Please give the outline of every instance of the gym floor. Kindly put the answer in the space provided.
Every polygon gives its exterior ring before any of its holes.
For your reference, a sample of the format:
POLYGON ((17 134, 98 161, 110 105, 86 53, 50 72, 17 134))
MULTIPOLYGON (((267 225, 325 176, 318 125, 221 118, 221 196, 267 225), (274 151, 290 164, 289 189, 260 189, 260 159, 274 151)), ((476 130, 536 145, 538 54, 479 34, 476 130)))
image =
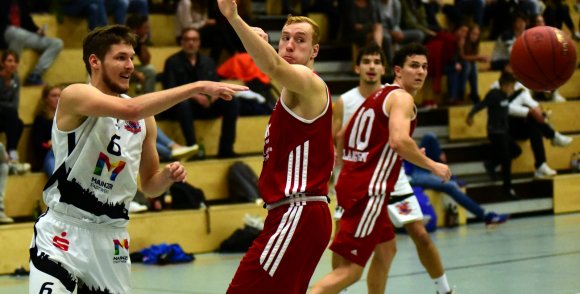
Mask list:
MULTIPOLYGON (((580 213, 573 214, 532 216, 516 218, 494 230, 486 229, 482 223, 473 223, 453 229, 440 229, 431 235, 440 251, 449 281, 457 293, 479 294, 498 293, 522 294, 539 293, 549 293, 576 294, 580 293, 580 213)), ((193 263, 179 265, 157 266, 133 265, 132 285, 134 294, 210 293, 225 293, 229 283, 243 254, 211 254, 197 254, 193 263)), ((420 264, 413 243, 407 235, 398 234, 398 252, 391 269, 387 289, 387 293, 435 293, 434 285, 420 264)), ((0 293, 27 293, 28 277, 1 276, 0 281, 0 293)), ((311 284, 330 271, 330 252, 326 250, 312 279, 311 284)), ((347 293, 366 293, 366 272, 362 279, 348 289, 347 293)))

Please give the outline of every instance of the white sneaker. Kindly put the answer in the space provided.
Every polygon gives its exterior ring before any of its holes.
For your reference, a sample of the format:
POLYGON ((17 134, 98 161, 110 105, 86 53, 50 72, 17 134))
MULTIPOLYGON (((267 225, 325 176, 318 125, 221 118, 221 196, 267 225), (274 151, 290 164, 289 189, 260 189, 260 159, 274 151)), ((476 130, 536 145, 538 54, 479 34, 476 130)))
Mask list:
POLYGON ((552 140, 552 145, 555 146, 564 147, 572 143, 573 139, 572 137, 567 136, 563 135, 558 132, 555 132, 554 138, 552 140))
POLYGON ((27 173, 30 172, 31 166, 29 163, 9 162, 9 174, 12 175, 22 175, 27 173))
POLYGON ((197 144, 193 144, 195 145, 189 146, 179 147, 171 151, 171 158, 176 160, 181 159, 187 159, 197 154, 199 147, 197 144))
POLYGON ((559 92, 560 91, 555 90, 552 94, 552 101, 555 102, 565 102, 567 101, 565 97, 562 96, 559 92))
POLYGON ((145 211, 148 209, 146 205, 143 205, 138 203, 134 201, 131 201, 129 207, 129 212, 132 213, 137 213, 145 211))
POLYGON ((14 223, 14 220, 6 215, 4 212, 0 212, 0 224, 3 224, 14 223))
POLYGON ((552 169, 544 162, 538 169, 536 169, 534 176, 537 178, 551 177, 556 175, 557 173, 558 172, 552 169))

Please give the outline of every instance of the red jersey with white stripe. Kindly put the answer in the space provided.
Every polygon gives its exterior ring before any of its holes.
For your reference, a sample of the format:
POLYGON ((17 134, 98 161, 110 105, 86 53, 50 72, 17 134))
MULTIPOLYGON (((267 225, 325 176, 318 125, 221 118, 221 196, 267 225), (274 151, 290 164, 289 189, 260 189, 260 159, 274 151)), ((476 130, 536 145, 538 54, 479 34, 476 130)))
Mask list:
POLYGON ((265 133, 264 156, 264 161, 258 185, 262 199, 268 204, 280 201, 287 197, 299 195, 314 196, 325 196, 328 192, 328 185, 334 162, 334 151, 331 128, 332 124, 332 109, 330 105, 330 96, 327 89, 327 104, 325 110, 317 117, 311 120, 307 120, 296 115, 284 104, 283 99, 279 99, 272 113, 265 133))
MULTIPOLYGON (((400 157, 389 145, 389 119, 384 110, 384 105, 394 91, 404 91, 397 85, 387 85, 381 90, 375 93, 365 101, 353 115, 345 131, 343 155, 343 166, 336 185, 338 204, 346 210, 352 206, 355 202, 363 197, 389 194, 393 189, 398 177, 402 161, 400 157)), ((410 135, 412 135, 416 125, 416 108, 415 115, 411 122, 410 135)))

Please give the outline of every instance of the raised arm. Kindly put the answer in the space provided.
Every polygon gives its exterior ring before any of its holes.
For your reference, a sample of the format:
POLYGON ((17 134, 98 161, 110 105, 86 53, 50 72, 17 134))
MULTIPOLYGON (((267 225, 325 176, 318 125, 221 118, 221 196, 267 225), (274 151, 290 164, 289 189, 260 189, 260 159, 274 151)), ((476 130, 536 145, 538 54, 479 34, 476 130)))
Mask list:
POLYGON ((131 99, 123 99, 105 94, 92 86, 84 84, 74 84, 64 89, 59 100, 57 122, 58 128, 64 131, 75 129, 87 117, 91 116, 98 117, 112 117, 127 120, 137 120, 152 116, 165 110, 179 102, 184 100, 196 94, 203 94, 212 97, 217 97, 228 100, 232 99, 232 95, 238 91, 243 91, 248 89, 247 87, 238 85, 205 81, 201 81, 162 91, 150 93, 131 99))
MULTIPOLYGON (((307 97, 316 97, 327 98, 323 94, 326 90, 325 86, 321 79, 317 78, 315 73, 309 68, 303 65, 289 63, 279 56, 272 46, 259 36, 237 13, 237 5, 235 0, 218 0, 219 9, 232 26, 243 43, 245 48, 259 68, 266 74, 277 81, 289 91, 300 94, 298 98, 307 97)), ((314 58, 318 52, 319 45, 314 45, 313 50, 314 58)), ((295 42, 305 41, 303 40, 291 40, 295 42)), ((282 38, 286 37, 283 34, 282 38)))
POLYGON ((441 178, 446 181, 450 180, 451 172, 447 165, 433 161, 426 156, 419 148, 410 135, 410 131, 411 121, 415 115, 414 110, 413 98, 409 93, 399 90, 393 92, 385 104, 384 109, 389 118, 389 144, 397 153, 406 160, 414 164, 430 171, 441 178))

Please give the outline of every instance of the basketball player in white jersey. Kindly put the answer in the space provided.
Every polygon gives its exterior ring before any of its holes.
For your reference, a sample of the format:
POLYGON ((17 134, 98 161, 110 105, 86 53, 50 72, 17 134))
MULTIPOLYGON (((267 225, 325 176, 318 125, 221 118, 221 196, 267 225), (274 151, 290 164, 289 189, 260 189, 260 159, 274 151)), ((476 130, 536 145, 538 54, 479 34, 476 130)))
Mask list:
POLYGON ((179 102, 197 94, 230 99, 235 92, 247 89, 245 87, 209 82, 198 82, 159 92, 146 94, 132 99, 124 94, 128 89, 130 77, 134 69, 133 62, 135 38, 127 27, 115 25, 98 28, 89 33, 83 43, 83 60, 90 75, 90 84, 73 84, 63 90, 57 109, 52 130, 52 139, 57 168, 44 188, 43 198, 48 208, 47 212, 40 216, 34 226, 34 233, 30 249, 30 268, 29 293, 72 293, 76 288, 78 293, 130 293, 130 263, 129 256, 130 240, 127 230, 129 204, 135 194, 139 174, 141 190, 148 195, 155 196, 167 190, 172 183, 185 180, 186 172, 180 163, 176 161, 160 168, 156 148, 156 124, 153 116, 179 102))
MULTIPOLYGON (((436 285, 439 294, 451 292, 437 248, 431 239, 423 224, 423 214, 402 167, 398 178, 391 196, 389 207, 390 218, 396 228, 404 226, 414 242, 421 262, 436 285), (404 210, 398 208, 404 206, 404 210)), ((378 45, 374 44, 363 48, 359 52, 356 60, 355 71, 359 76, 359 86, 352 89, 343 94, 336 102, 333 112, 333 134, 335 139, 341 128, 345 127, 352 115, 369 96, 382 88, 381 79, 385 71, 385 58, 381 49, 378 45)), ((389 269, 396 252, 396 243, 394 239, 387 242, 389 249, 384 252, 377 250, 372 258, 367 277, 368 293, 383 293, 386 285, 389 269)), ((337 266, 339 255, 333 251, 333 269, 337 266)), ((342 209, 338 205, 335 212, 335 219, 339 220, 342 209)), ((336 158, 337 163, 342 161, 342 154, 336 158)), ((342 151, 341 145, 336 151, 342 151)))
MULTIPOLYGON (((394 238, 394 230, 387 215, 387 204, 399 175, 402 158, 431 171, 444 180, 449 180, 451 173, 448 166, 431 160, 421 152, 411 136, 416 125, 416 108, 413 101, 413 96, 422 86, 427 74, 427 50, 419 44, 410 44, 397 51, 393 60, 395 77, 394 84, 386 86, 366 99, 356 111, 344 130, 343 165, 336 187, 338 204, 345 209, 340 221, 340 228, 329 248, 339 255, 337 266, 332 272, 316 283, 310 293, 337 293, 360 279, 365 265, 374 251, 382 256, 389 256, 389 244, 394 238)), ((385 284, 368 289, 370 293, 384 293, 385 284)))
POLYGON ((264 161, 258 184, 260 195, 266 204, 268 213, 263 230, 241 261, 226 293, 278 293, 305 293, 312 275, 329 241, 332 228, 330 212, 328 206, 328 184, 333 167, 332 119, 331 99, 325 83, 313 71, 314 60, 319 52, 319 29, 317 24, 309 18, 301 16, 289 16, 282 30, 277 52, 253 29, 246 24, 237 13, 236 0, 218 0, 219 9, 235 30, 247 51, 261 70, 283 86, 280 97, 270 117, 265 136, 264 161))

